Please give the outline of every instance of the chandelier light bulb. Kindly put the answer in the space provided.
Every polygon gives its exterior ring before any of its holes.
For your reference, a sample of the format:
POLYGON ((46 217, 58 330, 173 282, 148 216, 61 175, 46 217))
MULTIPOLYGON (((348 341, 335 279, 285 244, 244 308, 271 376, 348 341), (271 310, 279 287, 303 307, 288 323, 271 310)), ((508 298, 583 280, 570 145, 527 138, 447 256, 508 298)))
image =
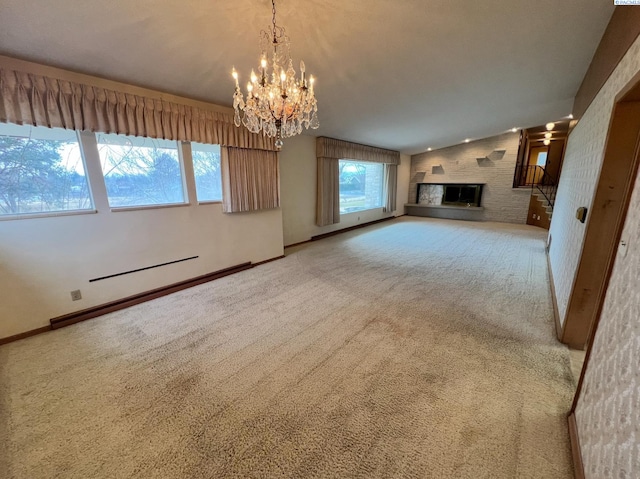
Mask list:
POLYGON ((556 125, 552 122, 550 122, 546 124, 546 129, 549 131, 553 130, 555 126, 556 125))
POLYGON ((548 139, 550 139, 552 137, 552 133, 550 132, 546 132, 548 133, 545 133, 544 137, 548 139))
POLYGON ((550 139, 545 139, 543 142, 544 145, 547 146, 550 144, 550 139))

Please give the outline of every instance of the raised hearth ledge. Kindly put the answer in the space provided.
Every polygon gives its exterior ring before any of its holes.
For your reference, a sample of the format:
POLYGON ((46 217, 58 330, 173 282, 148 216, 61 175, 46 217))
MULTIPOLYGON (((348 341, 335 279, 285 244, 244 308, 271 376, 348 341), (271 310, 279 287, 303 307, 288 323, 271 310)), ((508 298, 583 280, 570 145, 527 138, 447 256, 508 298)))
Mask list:
POLYGON ((407 207, 434 208, 435 209, 442 209, 465 210, 474 210, 478 211, 480 210, 484 210, 484 206, 464 206, 442 205, 432 205, 413 203, 408 203, 404 205, 407 207))

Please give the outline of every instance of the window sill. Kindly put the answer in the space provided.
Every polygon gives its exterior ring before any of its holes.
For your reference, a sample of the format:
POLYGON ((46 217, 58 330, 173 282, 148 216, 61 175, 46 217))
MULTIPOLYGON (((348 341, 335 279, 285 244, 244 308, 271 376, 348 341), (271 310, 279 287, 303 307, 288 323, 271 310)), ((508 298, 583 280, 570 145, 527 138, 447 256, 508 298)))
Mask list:
POLYGON ((218 204, 222 204, 222 200, 208 200, 204 201, 200 201, 199 200, 198 205, 205 205, 218 204))
POLYGON ((0 216, 0 221, 21 220, 27 219, 44 218, 66 216, 73 216, 89 214, 96 214, 98 210, 92 209, 85 210, 75 210, 52 212, 30 213, 11 215, 0 216))
POLYGON ((110 211, 115 213, 118 212, 137 211, 144 210, 161 209, 168 208, 183 207, 190 206, 192 203, 175 203, 173 204, 147 205, 134 206, 116 207, 111 207, 110 211))
POLYGON ((340 216, 342 216, 352 214, 361 213, 369 211, 377 210, 381 210, 385 207, 381 206, 377 206, 375 207, 367 208, 341 213, 340 212, 340 216))

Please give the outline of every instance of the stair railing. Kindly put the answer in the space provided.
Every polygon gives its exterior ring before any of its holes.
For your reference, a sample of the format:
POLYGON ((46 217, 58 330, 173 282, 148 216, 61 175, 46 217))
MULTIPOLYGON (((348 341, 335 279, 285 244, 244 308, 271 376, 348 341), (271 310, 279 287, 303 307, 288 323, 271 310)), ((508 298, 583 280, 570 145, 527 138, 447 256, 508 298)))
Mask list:
POLYGON ((536 188, 543 197, 544 197, 553 212, 557 190, 557 186, 555 178, 548 174, 544 168, 537 165, 533 165, 534 171, 534 178, 538 181, 532 182, 532 195, 536 188))

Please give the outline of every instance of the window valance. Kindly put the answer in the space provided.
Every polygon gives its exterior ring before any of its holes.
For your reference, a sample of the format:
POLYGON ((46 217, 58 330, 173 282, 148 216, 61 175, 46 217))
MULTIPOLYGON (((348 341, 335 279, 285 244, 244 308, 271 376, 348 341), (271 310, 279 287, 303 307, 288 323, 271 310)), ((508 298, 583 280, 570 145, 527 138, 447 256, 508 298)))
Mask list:
POLYGON ((12 59, 0 56, 0 122, 64 128, 68 129, 150 137, 184 141, 189 141, 235 147, 268 150, 275 150, 273 138, 251 133, 247 129, 236 127, 233 122, 233 115, 214 105, 209 110, 204 102, 179 102, 181 98, 128 85, 12 59), (28 65, 25 70, 10 67, 13 65, 28 65), (33 71, 39 69, 47 73, 41 74, 33 71), (106 82, 110 88, 99 85, 106 82))
POLYGON ((334 139, 326 137, 318 137, 316 141, 316 157, 321 158, 347 159, 396 165, 400 164, 400 153, 396 151, 363 145, 346 141, 334 139))

